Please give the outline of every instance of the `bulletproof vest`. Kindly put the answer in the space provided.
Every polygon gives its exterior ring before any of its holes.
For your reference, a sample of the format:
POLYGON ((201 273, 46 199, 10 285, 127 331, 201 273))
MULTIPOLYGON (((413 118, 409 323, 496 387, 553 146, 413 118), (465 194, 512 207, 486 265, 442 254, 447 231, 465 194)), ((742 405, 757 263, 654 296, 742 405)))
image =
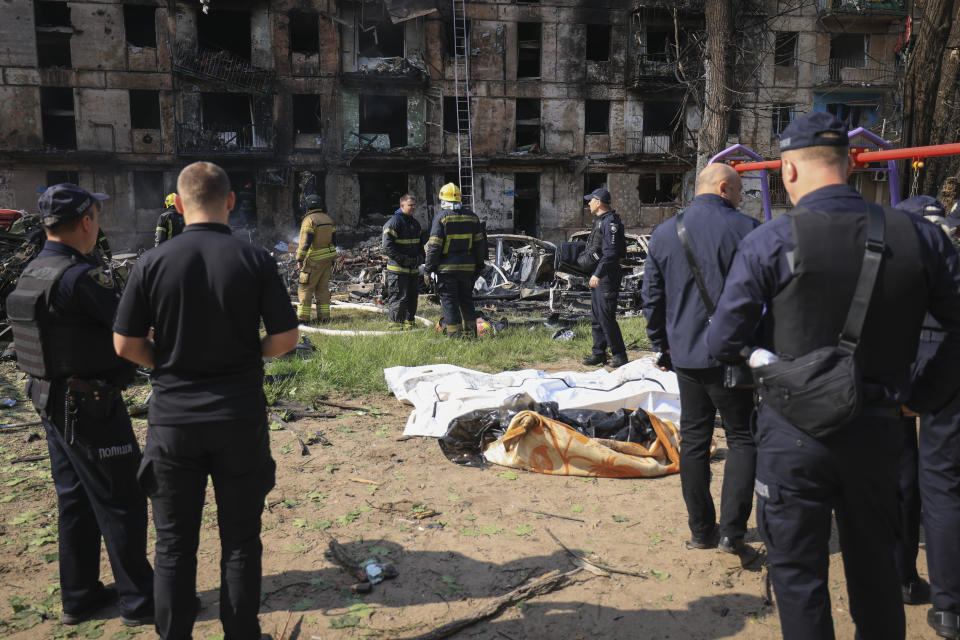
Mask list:
POLYGON ((30 375, 44 380, 70 376, 93 377, 116 368, 124 362, 115 354, 111 328, 83 318, 68 318, 55 313, 52 308, 52 292, 66 270, 78 262, 71 256, 54 255, 37 258, 29 263, 22 273, 16 288, 6 299, 7 314, 12 326, 19 368, 30 375))
MULTIPOLYGON (((837 345, 850 305, 863 260, 866 238, 867 212, 822 212, 797 209, 789 214, 795 243, 793 277, 780 293, 773 298, 764 321, 765 346, 783 357, 799 357, 818 348, 837 345)), ((906 214, 887 208, 885 214, 884 254, 856 353, 856 359, 864 379, 878 379, 901 374, 914 359, 927 298, 926 280, 921 265, 920 244, 912 222, 906 214)))

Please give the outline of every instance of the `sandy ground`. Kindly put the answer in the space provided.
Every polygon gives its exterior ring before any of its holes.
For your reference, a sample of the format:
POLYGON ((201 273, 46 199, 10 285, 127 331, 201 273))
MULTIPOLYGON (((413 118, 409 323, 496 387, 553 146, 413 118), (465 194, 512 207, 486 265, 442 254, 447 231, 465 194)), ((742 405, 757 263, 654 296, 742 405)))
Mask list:
MULTIPOLYGON (((282 639, 412 638, 471 613, 493 599, 551 571, 569 571, 576 568, 559 543, 583 553, 592 561, 632 574, 595 575, 582 569, 567 586, 509 607, 494 617, 464 629, 453 637, 514 640, 527 638, 762 639, 780 637, 776 606, 769 591, 762 546, 752 520, 747 540, 759 554, 747 561, 715 551, 689 551, 683 546, 688 534, 678 475, 657 479, 617 480, 555 477, 491 467, 482 470, 449 464, 433 439, 400 437, 409 410, 387 395, 330 399, 362 411, 320 406, 334 417, 292 421, 299 431, 322 432, 331 445, 312 444, 304 457, 290 430, 270 431, 278 479, 263 518, 264 569, 261 621, 264 633, 282 639), (359 562, 371 558, 394 565, 398 575, 359 595, 350 591, 354 581, 326 555, 326 534, 334 536, 359 562), (420 518, 429 509, 438 515, 420 518)), ((45 440, 26 441, 31 433, 42 435, 41 426, 0 436, 0 638, 155 638, 152 628, 123 629, 116 609, 105 609, 103 618, 75 628, 61 626, 56 555, 56 501, 47 461, 15 462, 17 458, 46 454, 45 440)), ((203 606, 193 634, 197 640, 223 639, 218 616, 219 550, 213 489, 208 492, 199 556, 198 590, 203 606)), ((853 638, 839 553, 834 543, 830 584, 838 638, 853 638)), ((17 393, 16 371, 3 363, 0 397, 20 397, 19 405, 0 414, 2 424, 36 418, 17 393)), ((924 620, 927 606, 907 608, 908 638, 934 638, 924 620)), ((713 464, 713 494, 718 503, 724 444, 718 431, 719 454, 713 464)), ((113 580, 104 555, 101 574, 108 585, 113 580)), ((552 364, 551 369, 583 368, 571 361, 552 364)), ((134 423, 142 443, 147 429, 144 420, 134 423)), ((922 547, 919 572, 926 577, 922 547)), ((147 553, 153 558, 153 528, 147 553)))

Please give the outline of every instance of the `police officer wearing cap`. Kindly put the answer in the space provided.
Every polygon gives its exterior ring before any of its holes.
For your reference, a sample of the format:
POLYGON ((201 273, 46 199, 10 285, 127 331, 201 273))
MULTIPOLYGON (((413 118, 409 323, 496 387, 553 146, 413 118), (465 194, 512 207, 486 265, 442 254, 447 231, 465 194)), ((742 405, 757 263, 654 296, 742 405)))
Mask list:
MULTIPOLYGON (((859 637, 874 640, 905 638, 905 618, 894 552, 898 528, 898 460, 902 442, 901 406, 924 413, 941 408, 960 384, 954 365, 960 355, 960 261, 953 246, 940 230, 917 216, 886 208, 882 258, 855 356, 862 382, 862 407, 858 415, 828 435, 816 438, 772 409, 761 396, 755 434, 758 449, 756 481, 758 527, 765 543, 784 639, 834 637, 828 580, 831 515, 835 514, 844 564, 850 611, 859 637), (946 332, 941 347, 919 378, 911 384, 910 365, 915 356, 924 311, 929 311, 946 332)), ((705 340, 711 355, 721 360, 736 361, 745 350, 760 345, 787 360, 823 347, 837 346, 864 259, 868 212, 872 207, 846 182, 852 169, 846 126, 829 113, 816 112, 796 118, 781 135, 783 182, 796 209, 751 231, 740 243, 705 340), (753 338, 762 319, 763 338, 753 338)))
POLYGON ((740 240, 759 225, 757 221, 735 210, 742 200, 742 181, 736 170, 725 164, 711 164, 703 169, 697 179, 696 196, 686 210, 655 228, 649 243, 642 288, 647 333, 655 350, 668 354, 677 375, 680 394, 682 446, 680 450, 680 477, 692 537, 687 548, 705 549, 718 546, 727 553, 743 552, 748 519, 752 510, 756 449, 748 425, 754 406, 750 389, 724 388, 721 363, 708 355, 703 337, 740 240), (724 467, 719 528, 710 487, 710 447, 718 409, 723 419, 728 450, 724 467), (709 301, 705 301, 697 283, 702 283, 709 301), (686 244, 681 242, 679 231, 686 235, 686 244))
MULTIPOLYGON (((944 638, 960 639, 960 548, 957 544, 957 533, 960 529, 960 394, 956 394, 945 406, 933 412, 921 414, 919 418, 919 446, 915 421, 910 418, 904 426, 905 445, 901 457, 900 477, 902 526, 904 531, 897 555, 903 588, 904 603, 921 604, 929 599, 933 606, 928 612, 928 623, 944 638), (916 573, 916 560, 918 552, 921 503, 925 537, 925 546, 930 584, 929 588, 916 573)), ((954 237, 960 221, 946 216, 944 206, 932 196, 920 195, 902 201, 897 208, 925 217, 954 237)), ((946 335, 935 319, 928 314, 924 318, 913 374, 917 378, 940 346, 946 335)))
POLYGON ((297 345, 297 321, 274 259, 264 250, 231 235, 227 222, 236 199, 223 169, 206 161, 190 164, 179 174, 177 204, 187 223, 181 237, 144 254, 134 265, 114 323, 114 341, 118 354, 153 370, 147 441, 138 479, 151 499, 156 533, 156 631, 163 640, 188 640, 197 614, 196 585, 197 552, 207 477, 211 477, 215 491, 221 546, 220 615, 226 639, 260 640, 259 614, 262 546, 259 538, 265 497, 275 483, 275 465, 270 454, 263 388, 263 360, 291 351, 297 345), (267 336, 260 338, 261 320, 267 336), (155 342, 147 338, 152 325, 155 342))
POLYGON ((434 218, 426 248, 425 267, 426 273, 437 273, 437 288, 441 303, 445 332, 448 337, 471 337, 477 335, 476 314, 473 299, 474 284, 482 271, 488 250, 485 229, 476 214, 471 210, 461 205, 462 196, 458 186, 448 182, 439 192, 440 210, 434 218))
POLYGON ((394 329, 413 328, 418 303, 420 276, 419 267, 425 259, 420 223, 413 217, 417 205, 415 196, 406 194, 400 198, 399 207, 394 214, 385 224, 382 231, 382 251, 387 259, 386 282, 390 327, 394 329))
POLYGON ((184 223, 182 214, 176 209, 175 204, 176 192, 166 195, 164 202, 165 209, 160 215, 158 219, 155 231, 155 246, 159 246, 162 243, 178 235, 183 231, 184 223))
POLYGON ((627 363, 626 349, 616 317, 616 312, 622 276, 620 260, 626 258, 626 246, 623 223, 611 206, 611 195, 607 189, 599 188, 584 197, 595 220, 579 263, 591 273, 589 284, 591 291, 591 323, 593 342, 592 353, 581 362, 586 366, 606 365, 608 359, 607 350, 612 354, 612 367, 619 367, 627 363))
POLYGON ((111 329, 120 294, 108 272, 90 254, 94 248, 99 227, 99 201, 109 197, 66 183, 48 187, 37 203, 48 238, 40 253, 23 271, 16 289, 7 297, 6 306, 13 329, 19 367, 30 376, 26 389, 44 425, 58 502, 59 562, 64 624, 79 624, 119 598, 122 623, 131 626, 153 622, 153 572, 146 558, 146 499, 135 480, 142 455, 120 392, 133 378, 133 365, 119 358, 113 350, 111 329), (108 589, 99 581, 101 537, 104 541, 117 587, 108 589))

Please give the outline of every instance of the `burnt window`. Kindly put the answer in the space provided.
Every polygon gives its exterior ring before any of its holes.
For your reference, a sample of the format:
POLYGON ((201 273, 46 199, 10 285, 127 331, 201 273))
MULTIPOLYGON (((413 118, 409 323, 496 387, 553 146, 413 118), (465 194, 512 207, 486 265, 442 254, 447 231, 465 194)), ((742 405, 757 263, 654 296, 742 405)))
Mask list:
POLYGON ((369 140, 372 134, 388 134, 390 148, 403 147, 407 145, 407 101, 405 96, 371 95, 361 95, 360 102, 360 112, 359 133, 369 140))
POLYGON ((164 199, 163 188, 163 173, 159 171, 133 171, 134 195, 134 205, 135 209, 160 209, 164 199))
POLYGON ((868 44, 868 36, 865 34, 854 34, 846 33, 832 37, 830 44, 830 57, 831 61, 837 61, 840 67, 862 68, 866 66, 866 59, 868 44))
POLYGON ((591 61, 609 61, 610 57, 611 25, 586 25, 586 60, 591 61))
POLYGON ((131 128, 136 129, 161 129, 161 114, 159 102, 159 92, 154 90, 129 90, 131 128))
POLYGON ((252 42, 251 37, 251 21, 249 12, 226 10, 218 6, 216 11, 210 15, 198 13, 197 26, 198 42, 203 47, 226 51, 238 57, 249 61, 251 57, 252 42))
POLYGON ((34 3, 38 68, 64 67, 68 68, 72 67, 72 61, 70 47, 70 40, 73 30, 70 20, 70 10, 67 2, 43 2, 39 1, 34 3))
POLYGON ((659 102, 648 101, 643 104, 643 135, 663 135, 672 134, 678 125, 680 116, 680 103, 676 101, 659 102))
POLYGON ((775 66, 782 67, 792 67, 796 66, 798 38, 798 32, 777 32, 775 41, 774 62, 775 66))
POLYGON ((773 103, 771 130, 773 138, 779 136, 794 117, 795 113, 795 109, 793 104, 785 103, 773 103))
MULTIPOLYGON (((378 172, 374 173, 358 173, 360 200, 360 217, 362 221, 369 216, 378 215, 389 217, 398 207, 400 197, 408 192, 408 177, 406 173, 396 172, 378 172)), ((374 220, 375 224, 381 225, 383 220, 374 220)))
POLYGON ((670 32, 666 31, 648 30, 646 34, 645 53, 647 57, 654 60, 667 61, 667 55, 670 50, 670 32))
POLYGON ((77 144, 73 90, 68 88, 40 87, 43 140, 44 145, 59 149, 77 149, 77 144))
POLYGON ((516 173, 514 179, 514 232, 532 236, 538 235, 540 204, 540 173, 516 173))
MULTIPOLYGON (((445 54, 450 57, 455 56, 457 52, 455 51, 456 41, 454 24, 454 20, 447 20, 445 23, 446 34, 445 39, 445 54)), ((469 48, 469 44, 471 29, 471 20, 465 20, 465 41, 460 51, 460 55, 465 55, 469 48)))
POLYGON ((293 118, 293 126, 295 133, 322 134, 321 106, 321 96, 312 94, 292 94, 293 118))
POLYGON ((358 34, 358 52, 360 56, 371 58, 382 57, 404 57, 404 31, 405 23, 392 24, 388 19, 369 26, 362 27, 358 34))
POLYGON ((460 111, 463 111, 463 118, 465 121, 467 116, 466 111, 467 107, 466 98, 458 98, 454 96, 444 97, 443 108, 443 131, 457 134, 459 130, 460 111))
POLYGON ((728 132, 728 136, 739 136, 741 131, 741 122, 742 110, 740 106, 734 106, 729 113, 728 132))
POLYGON ((590 134, 605 134, 609 133, 609 122, 610 100, 585 100, 585 133, 590 134))
POLYGON ((517 78, 538 78, 541 74, 541 24, 533 22, 518 22, 517 27, 518 41, 517 78))
MULTIPOLYGON (((608 175, 605 173, 584 173, 584 194, 589 194, 599 188, 607 188, 608 175)), ((586 201, 584 201, 584 205, 586 205, 586 201)))
POLYGON ((289 17, 290 51, 307 54, 318 54, 320 49, 320 43, 318 15, 312 12, 290 12, 289 17))
POLYGON ((517 148, 527 147, 536 148, 540 143, 541 111, 540 99, 518 99, 516 101, 516 144, 517 148))
POLYGON ((243 94, 225 93, 201 93, 201 117, 204 128, 215 131, 236 132, 251 125, 251 107, 249 97, 243 94))
POLYGON ((49 186, 64 183, 69 183, 79 185, 79 171, 46 171, 46 184, 49 186))
POLYGON ((125 39, 128 44, 138 47, 148 47, 155 48, 157 44, 156 33, 156 8, 152 6, 130 5, 123 5, 125 32, 125 39))
POLYGON ((827 103, 826 110, 835 116, 846 124, 848 130, 852 130, 858 127, 871 127, 875 123, 878 108, 878 104, 862 103, 827 103))
POLYGON ((639 176, 638 189, 639 200, 641 204, 651 205, 675 202, 679 197, 682 186, 682 173, 665 173, 659 172, 654 174, 643 174, 639 176))

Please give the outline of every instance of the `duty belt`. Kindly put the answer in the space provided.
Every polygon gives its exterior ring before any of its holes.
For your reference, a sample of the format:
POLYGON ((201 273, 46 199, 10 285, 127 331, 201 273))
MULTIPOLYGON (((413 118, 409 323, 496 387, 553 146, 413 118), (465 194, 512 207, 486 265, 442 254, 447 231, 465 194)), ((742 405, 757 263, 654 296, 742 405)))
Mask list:
POLYGON ((936 343, 943 342, 947 333, 941 330, 927 329, 922 329, 920 335, 920 342, 936 343))
POLYGON ((81 396, 91 395, 94 402, 107 401, 111 400, 115 394, 119 393, 119 389, 113 385, 101 379, 86 379, 71 377, 66 380, 67 392, 64 396, 64 438, 68 445, 74 444, 76 432, 75 427, 75 421, 78 411, 78 401, 81 396))

